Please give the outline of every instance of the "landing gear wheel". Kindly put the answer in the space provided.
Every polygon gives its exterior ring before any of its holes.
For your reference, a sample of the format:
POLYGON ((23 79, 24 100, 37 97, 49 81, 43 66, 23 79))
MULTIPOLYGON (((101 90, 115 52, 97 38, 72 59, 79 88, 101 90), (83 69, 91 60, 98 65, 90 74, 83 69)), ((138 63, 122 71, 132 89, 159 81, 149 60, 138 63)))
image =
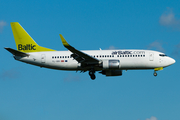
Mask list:
POLYGON ((155 70, 153 75, 156 76, 157 76, 157 74, 155 70))
POLYGON ((90 76, 94 74, 96 72, 92 71, 89 71, 89 74, 90 76))
POLYGON ((88 72, 90 73, 89 74, 92 80, 94 80, 96 77, 94 73, 96 72, 93 70, 92 70, 88 72))
POLYGON ((90 76, 92 80, 95 80, 96 76, 94 74, 90 76))

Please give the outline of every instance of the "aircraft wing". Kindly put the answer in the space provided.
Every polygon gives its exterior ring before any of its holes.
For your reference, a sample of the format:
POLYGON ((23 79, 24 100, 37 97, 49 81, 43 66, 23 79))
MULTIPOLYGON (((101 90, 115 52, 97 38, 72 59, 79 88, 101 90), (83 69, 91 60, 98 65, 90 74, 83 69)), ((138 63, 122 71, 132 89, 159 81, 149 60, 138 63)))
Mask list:
POLYGON ((97 59, 91 56, 76 49, 67 43, 67 42, 61 34, 60 33, 60 37, 62 42, 64 46, 65 47, 74 54, 70 55, 77 61, 80 63, 95 64, 99 63, 100 61, 97 59))

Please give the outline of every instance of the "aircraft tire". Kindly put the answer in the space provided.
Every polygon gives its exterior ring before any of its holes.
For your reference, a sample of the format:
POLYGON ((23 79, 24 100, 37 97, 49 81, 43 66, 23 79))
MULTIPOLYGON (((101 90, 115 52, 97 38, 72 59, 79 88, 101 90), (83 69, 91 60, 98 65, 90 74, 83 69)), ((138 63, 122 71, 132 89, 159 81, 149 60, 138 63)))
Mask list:
POLYGON ((156 76, 157 76, 157 73, 155 71, 153 75, 156 76))
POLYGON ((95 80, 96 76, 93 74, 89 76, 92 78, 90 79, 95 80))
POLYGON ((89 71, 89 74, 90 76, 94 74, 96 72, 92 71, 89 71))

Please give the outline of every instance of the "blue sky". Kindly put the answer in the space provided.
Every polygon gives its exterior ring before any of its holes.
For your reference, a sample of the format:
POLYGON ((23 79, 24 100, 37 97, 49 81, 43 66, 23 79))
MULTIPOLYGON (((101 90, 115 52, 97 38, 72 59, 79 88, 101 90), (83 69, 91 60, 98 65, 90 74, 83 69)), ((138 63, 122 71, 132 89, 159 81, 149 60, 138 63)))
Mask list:
POLYGON ((0 120, 67 120, 102 120, 121 120, 180 120, 180 86, 179 76, 180 40, 180 17, 179 0, 153 0, 149 1, 145 0, 133 1, 128 0, 124 1, 109 0, 73 1, 66 0, 62 1, 38 1, 9 0, 5 1, 1 1, 0 14, 0 52, 1 56, 0 69, 0 120), (10 24, 10 22, 19 22, 38 44, 42 46, 57 50, 66 50, 63 46, 60 40, 59 34, 62 34, 71 45, 80 50, 93 50, 114 48, 121 49, 150 49, 165 52, 168 56, 173 57, 177 62, 173 65, 166 68, 162 71, 158 71, 158 77, 153 77, 153 70, 123 71, 123 76, 115 77, 106 77, 96 72, 97 78, 94 82, 89 78, 88 73, 80 73, 54 70, 42 68, 15 61, 10 53, 5 50, 4 47, 16 48, 10 24))

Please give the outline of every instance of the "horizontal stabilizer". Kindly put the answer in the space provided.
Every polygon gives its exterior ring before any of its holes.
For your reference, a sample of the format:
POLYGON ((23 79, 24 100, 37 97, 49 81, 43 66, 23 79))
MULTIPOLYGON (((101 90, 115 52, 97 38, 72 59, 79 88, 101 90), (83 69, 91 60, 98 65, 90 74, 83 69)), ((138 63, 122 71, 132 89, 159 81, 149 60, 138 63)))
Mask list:
POLYGON ((20 56, 25 57, 29 56, 29 54, 18 51, 11 48, 4 48, 11 53, 16 56, 20 56))

